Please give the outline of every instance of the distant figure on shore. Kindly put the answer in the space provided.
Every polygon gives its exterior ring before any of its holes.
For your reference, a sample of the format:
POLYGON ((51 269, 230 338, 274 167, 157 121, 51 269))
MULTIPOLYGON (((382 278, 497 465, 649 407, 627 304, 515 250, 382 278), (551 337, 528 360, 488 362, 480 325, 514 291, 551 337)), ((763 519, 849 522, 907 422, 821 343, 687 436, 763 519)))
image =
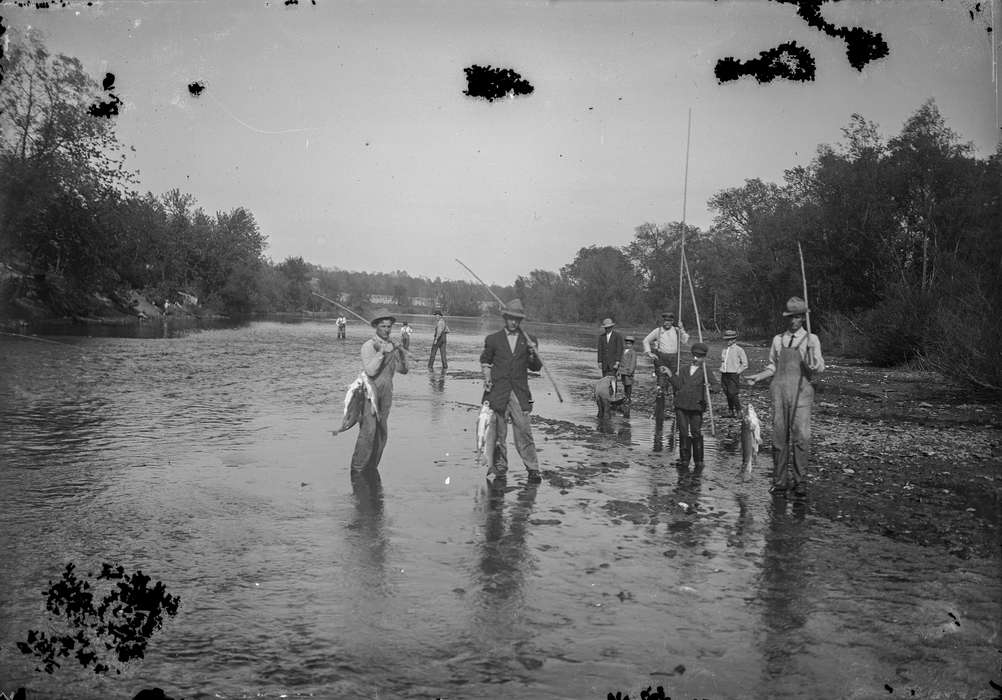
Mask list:
POLYGON ((409 323, 405 321, 401 326, 400 333, 401 341, 403 348, 409 350, 411 337, 413 330, 409 323))
POLYGON ((433 371, 436 352, 440 352, 442 368, 444 370, 448 368, 446 350, 447 336, 449 329, 444 318, 441 310, 435 309, 434 314, 437 318, 434 329, 432 346, 428 364, 428 369, 433 371))
POLYGON ((745 351, 736 342, 738 335, 735 330, 726 330, 723 335, 726 344, 722 351, 720 368, 721 384, 728 403, 729 417, 741 416, 742 412, 739 394, 740 376, 748 367, 748 361, 745 351))
POLYGON ((337 318, 335 322, 337 327, 337 339, 346 339, 346 330, 347 320, 342 314, 337 318))
POLYGON ((782 316, 789 318, 788 330, 774 337, 765 370, 746 379, 750 386, 763 379, 774 376, 771 386, 773 409, 772 451, 774 463, 773 484, 769 492, 778 497, 785 497, 791 490, 796 498, 806 497, 805 479, 809 456, 811 434, 810 423, 814 392, 811 380, 814 374, 825 371, 819 338, 814 334, 808 334, 804 327, 808 306, 800 297, 790 297, 782 316))
POLYGON ((367 409, 361 412, 358 435, 351 461, 351 473, 353 477, 377 468, 388 439, 388 420, 393 398, 393 378, 396 371, 405 374, 409 371, 406 352, 389 337, 395 318, 385 309, 379 309, 371 321, 376 334, 361 346, 362 369, 368 377, 374 390, 375 412, 367 409))

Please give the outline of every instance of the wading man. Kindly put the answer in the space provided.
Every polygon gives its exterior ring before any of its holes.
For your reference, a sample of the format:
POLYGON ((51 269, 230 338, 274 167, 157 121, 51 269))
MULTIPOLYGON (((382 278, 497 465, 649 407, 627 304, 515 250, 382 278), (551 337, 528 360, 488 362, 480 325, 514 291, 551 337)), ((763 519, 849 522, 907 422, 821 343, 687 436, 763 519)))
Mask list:
POLYGON ((388 438, 388 419, 393 399, 393 378, 396 371, 406 375, 408 369, 406 351, 389 337, 395 318, 385 309, 379 309, 370 324, 375 328, 375 336, 369 339, 361 347, 361 357, 364 371, 369 378, 374 389, 375 412, 367 409, 363 411, 359 420, 359 431, 351 462, 352 477, 377 468, 388 438))
POLYGON ((433 370, 436 352, 440 352, 442 368, 443 370, 447 369, 446 343, 449 330, 447 325, 440 310, 435 310, 433 314, 437 317, 435 323, 433 335, 433 341, 427 369, 433 370))
POLYGON ((803 328, 808 309, 804 299, 791 296, 782 315, 788 319, 788 330, 774 337, 766 368, 760 373, 750 376, 747 381, 750 386, 763 379, 773 377, 771 388, 773 411, 772 451, 774 463, 773 484, 769 492, 783 497, 791 490, 797 498, 806 495, 805 477, 808 463, 811 437, 810 423, 814 392, 811 382, 813 374, 822 372, 825 366, 818 337, 803 328))
POLYGON ((487 474, 488 481, 505 480, 508 468, 507 451, 507 423, 511 422, 516 450, 526 466, 530 483, 541 481, 537 454, 532 434, 529 414, 533 403, 528 383, 528 370, 538 371, 543 367, 536 351, 536 345, 519 326, 525 317, 521 301, 515 298, 502 309, 505 328, 486 337, 484 347, 480 357, 484 381, 484 400, 488 402, 495 415, 497 437, 492 468, 487 474))
POLYGON ((602 376, 616 376, 624 348, 624 342, 623 337, 619 332, 614 330, 615 324, 611 318, 605 318, 602 323, 602 333, 598 336, 597 353, 597 359, 600 370, 602 376))
POLYGON ((662 325, 650 332, 642 341, 644 353, 654 361, 655 371, 658 375, 660 387, 662 374, 657 370, 662 366, 668 366, 674 373, 678 365, 678 356, 680 349, 689 339, 689 335, 685 331, 680 322, 676 321, 674 312, 662 312, 662 325))

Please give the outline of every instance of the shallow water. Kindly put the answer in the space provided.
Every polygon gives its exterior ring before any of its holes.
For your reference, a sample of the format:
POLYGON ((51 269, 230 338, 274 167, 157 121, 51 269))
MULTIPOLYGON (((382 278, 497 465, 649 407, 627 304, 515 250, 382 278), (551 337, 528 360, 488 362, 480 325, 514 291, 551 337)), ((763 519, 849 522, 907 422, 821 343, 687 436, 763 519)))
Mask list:
MULTIPOLYGON (((1002 592, 996 561, 955 559, 944 552, 859 533, 805 511, 781 509, 766 496, 765 453, 750 482, 738 479, 740 456, 733 451, 734 422, 718 419, 719 441, 709 440, 704 474, 678 473, 668 444, 660 452, 648 414, 597 425, 588 382, 597 379, 592 333, 530 324, 564 400, 562 404, 545 376, 533 377, 534 429, 545 481, 529 486, 514 450, 507 490, 489 492, 474 457, 474 425, 481 389, 477 356, 489 324, 450 319, 449 369, 429 374, 425 366, 430 323, 416 318, 413 348, 420 358, 410 375, 399 375, 380 481, 353 493, 346 471, 356 431, 335 437, 345 388, 359 372, 360 328, 339 343, 332 324, 263 322, 212 330, 148 328, 134 337, 48 337, 57 344, 3 337, 0 341, 0 562, 0 691, 26 685, 36 697, 127 697, 154 684, 176 697, 593 698, 660 685, 676 698, 866 698, 898 694, 919 697, 990 697, 989 679, 1002 680, 999 635, 1002 592), (85 572, 107 561, 149 574, 182 600, 181 610, 152 641, 147 656, 110 679, 68 665, 52 676, 38 673, 13 644, 46 623, 41 592, 70 560, 85 572)), ((652 388, 644 375, 637 394, 652 388)))

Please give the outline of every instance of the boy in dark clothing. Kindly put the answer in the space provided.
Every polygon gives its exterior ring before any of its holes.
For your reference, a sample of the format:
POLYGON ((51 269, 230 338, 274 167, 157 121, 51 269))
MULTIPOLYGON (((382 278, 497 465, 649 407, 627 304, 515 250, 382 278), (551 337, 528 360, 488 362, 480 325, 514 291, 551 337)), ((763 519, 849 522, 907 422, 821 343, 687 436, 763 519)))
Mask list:
POLYGON ((707 409, 707 389, 708 377, 705 367, 705 359, 709 349, 704 343, 695 343, 691 349, 692 360, 690 366, 681 368, 679 374, 675 374, 666 365, 662 365, 658 371, 667 375, 675 391, 675 406, 679 440, 679 466, 687 467, 691 458, 695 462, 695 469, 702 469, 704 465, 703 439, 701 433, 703 414, 707 409))

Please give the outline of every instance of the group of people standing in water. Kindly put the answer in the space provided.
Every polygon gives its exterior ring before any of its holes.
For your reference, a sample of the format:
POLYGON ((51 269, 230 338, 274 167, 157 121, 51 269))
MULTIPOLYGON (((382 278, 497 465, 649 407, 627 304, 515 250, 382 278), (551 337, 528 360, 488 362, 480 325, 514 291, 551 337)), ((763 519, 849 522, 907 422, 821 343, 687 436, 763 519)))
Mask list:
MULTIPOLYGON (((810 423, 814 392, 812 379, 825 368, 819 338, 804 327, 809 310, 802 299, 792 296, 782 313, 789 327, 773 338, 765 369, 744 379, 748 387, 771 377, 773 470, 771 492, 777 496, 804 497, 810 446, 810 423)), ((510 422, 516 449, 526 468, 530 482, 540 482, 541 474, 529 417, 533 402, 527 373, 542 369, 537 342, 520 327, 526 316, 521 300, 515 299, 501 307, 504 328, 487 336, 479 358, 483 380, 483 399, 495 414, 496 436, 487 479, 492 482, 503 481, 508 472, 507 433, 510 422)), ((679 440, 679 464, 687 467, 691 460, 697 470, 704 466, 702 420, 708 405, 710 385, 718 382, 706 368, 707 344, 698 341, 689 348, 689 365, 681 365, 681 352, 690 337, 672 312, 664 312, 661 324, 642 339, 643 352, 652 361, 657 391, 672 397, 679 440)), ((411 359, 409 326, 399 342, 389 337, 396 318, 386 309, 379 309, 371 320, 375 335, 364 342, 361 349, 363 371, 371 383, 372 405, 359 417, 359 432, 351 462, 352 476, 376 469, 388 438, 387 423, 393 398, 393 378, 396 372, 408 373, 411 359)), ((621 336, 611 318, 604 319, 596 353, 602 378, 620 388, 628 417, 637 366, 634 336, 621 336)), ((718 368, 730 416, 741 416, 739 389, 742 374, 748 369, 747 355, 737 342, 737 331, 727 330, 718 368)), ((435 333, 428 365, 432 370, 436 354, 440 354, 443 371, 447 366, 446 345, 448 327, 441 312, 436 310, 435 333)))

